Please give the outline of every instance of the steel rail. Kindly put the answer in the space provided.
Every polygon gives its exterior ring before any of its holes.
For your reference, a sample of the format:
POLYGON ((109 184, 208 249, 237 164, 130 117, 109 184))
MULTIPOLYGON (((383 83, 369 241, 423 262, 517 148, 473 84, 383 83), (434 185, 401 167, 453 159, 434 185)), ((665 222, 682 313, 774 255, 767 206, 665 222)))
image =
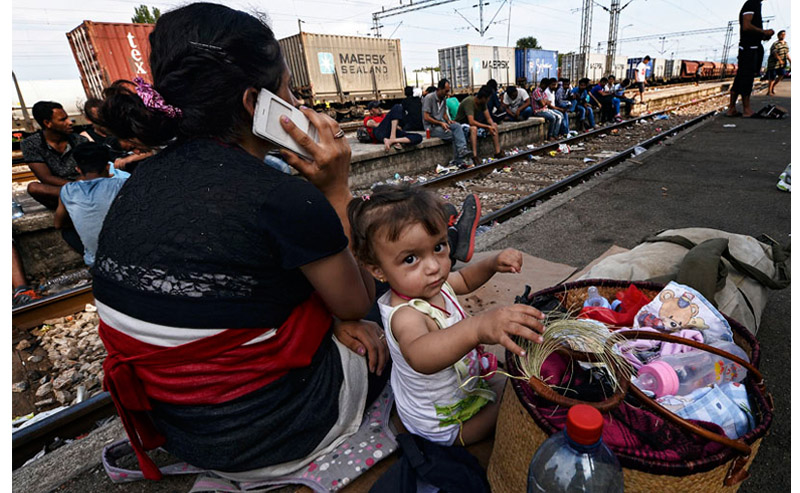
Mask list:
POLYGON ((86 304, 94 301, 92 285, 67 290, 59 294, 37 300, 12 310, 12 324, 15 329, 26 330, 40 325, 46 320, 73 314, 83 310, 86 304))
POLYGON ((48 445, 52 444, 56 438, 71 439, 91 431, 97 421, 112 415, 116 412, 113 402, 108 392, 103 392, 82 402, 69 407, 40 421, 25 427, 12 433, 12 469, 17 469, 48 445))
POLYGON ((714 110, 665 131, 616 154, 598 163, 580 171, 568 177, 480 218, 479 225, 489 225, 496 221, 506 220, 522 213, 522 209, 537 201, 557 194, 578 183, 591 174, 601 171, 626 159, 634 153, 636 147, 648 148, 673 134, 698 123, 714 115, 718 111, 714 110))

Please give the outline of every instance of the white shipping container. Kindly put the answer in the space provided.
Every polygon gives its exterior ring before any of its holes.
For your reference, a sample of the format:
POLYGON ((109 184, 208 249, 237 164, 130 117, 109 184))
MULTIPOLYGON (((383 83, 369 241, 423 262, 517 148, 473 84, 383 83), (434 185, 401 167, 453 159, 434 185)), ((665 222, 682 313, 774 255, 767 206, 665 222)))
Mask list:
POLYGON ((561 63, 561 77, 569 78, 574 86, 580 78, 587 77, 592 81, 598 81, 603 77, 613 73, 619 82, 624 79, 627 66, 627 57, 620 55, 614 57, 614 66, 610 71, 606 67, 606 58, 605 54, 597 53, 590 53, 588 57, 589 61, 586 74, 581 74, 581 65, 582 57, 580 54, 572 53, 563 55, 561 63))
POLYGON ((392 39, 302 33, 279 40, 285 58, 292 72, 293 87, 305 98, 310 98, 317 104, 328 102, 351 102, 378 99, 391 99, 403 97, 405 84, 399 39, 392 39))
POLYGON ((454 92, 474 92, 491 79, 495 79, 500 87, 515 83, 515 49, 509 47, 468 45, 439 49, 439 64, 441 77, 448 79, 454 92))
POLYGON ((665 62, 665 58, 656 58, 653 65, 653 76, 656 80, 660 80, 665 78, 665 73, 666 75, 665 68, 666 70, 665 62))

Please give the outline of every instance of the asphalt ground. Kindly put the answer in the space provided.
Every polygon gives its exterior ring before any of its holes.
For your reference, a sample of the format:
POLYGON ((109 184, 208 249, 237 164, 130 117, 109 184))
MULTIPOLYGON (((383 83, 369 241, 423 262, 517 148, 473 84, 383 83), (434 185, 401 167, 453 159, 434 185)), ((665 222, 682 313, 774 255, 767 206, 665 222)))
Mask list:
MULTIPOLYGON (((632 249, 646 236, 663 229, 689 227, 706 227, 755 236, 765 233, 784 244, 789 241, 791 194, 776 189, 778 177, 790 160, 790 117, 782 120, 750 120, 717 116, 649 151, 551 200, 479 237, 477 250, 513 247, 549 261, 582 267, 614 245, 632 249)), ((744 493, 790 491, 790 401, 791 393, 790 340, 790 289, 771 292, 757 336, 762 346, 761 368, 775 401, 775 418, 751 468, 751 476, 739 490, 744 493)), ((142 482, 113 485, 100 467, 79 450, 77 443, 55 451, 49 466, 60 470, 61 485, 44 491, 77 492, 187 492, 193 481, 188 477, 175 477, 155 483, 142 482)), ((785 81, 778 89, 778 97, 753 96, 753 107, 757 110, 769 101, 790 108, 790 87, 785 81)), ((41 476, 31 469, 29 480, 19 480, 19 471, 15 472, 15 492, 41 491, 41 476)), ((97 433, 94 442, 101 444, 120 432, 97 433)))

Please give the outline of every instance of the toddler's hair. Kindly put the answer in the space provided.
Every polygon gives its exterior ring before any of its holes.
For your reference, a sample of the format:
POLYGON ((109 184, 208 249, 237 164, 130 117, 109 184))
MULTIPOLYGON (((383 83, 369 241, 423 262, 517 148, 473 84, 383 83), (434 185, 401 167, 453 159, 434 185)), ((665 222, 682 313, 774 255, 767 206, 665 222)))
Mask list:
POLYGON ((442 201, 433 193, 420 187, 411 187, 407 185, 385 185, 376 187, 370 197, 355 198, 348 205, 347 211, 351 229, 351 239, 355 255, 364 264, 377 265, 378 261, 373 246, 373 239, 381 233, 390 242, 396 241, 405 227, 414 224, 421 224, 430 235, 441 234, 447 227, 447 221, 442 201))

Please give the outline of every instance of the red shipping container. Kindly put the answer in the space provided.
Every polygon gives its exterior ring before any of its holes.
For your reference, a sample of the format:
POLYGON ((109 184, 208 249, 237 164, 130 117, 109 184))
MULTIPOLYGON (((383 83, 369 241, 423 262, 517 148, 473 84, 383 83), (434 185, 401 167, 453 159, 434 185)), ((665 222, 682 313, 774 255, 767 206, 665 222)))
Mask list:
POLYGON ((81 75, 82 83, 87 97, 102 98, 102 91, 118 79, 132 80, 138 76, 152 84, 152 77, 149 62, 150 51, 149 36, 155 24, 113 23, 84 22, 66 35, 68 39, 81 75))

